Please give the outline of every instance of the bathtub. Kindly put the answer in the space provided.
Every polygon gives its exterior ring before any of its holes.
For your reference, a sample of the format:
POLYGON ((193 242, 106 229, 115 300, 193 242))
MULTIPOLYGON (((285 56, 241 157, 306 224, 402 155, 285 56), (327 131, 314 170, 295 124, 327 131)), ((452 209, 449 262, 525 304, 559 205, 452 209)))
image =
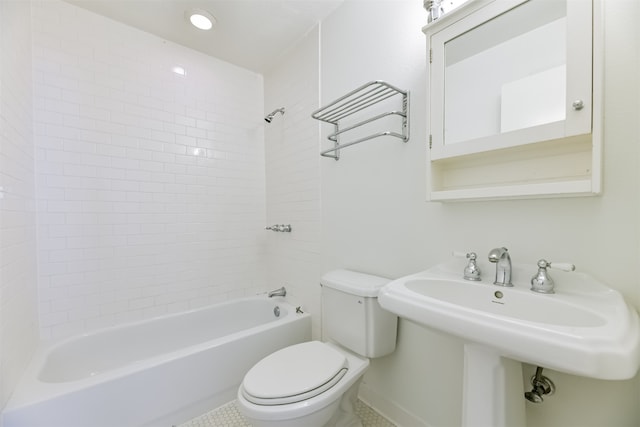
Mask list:
POLYGON ((3 427, 151 427, 172 426, 204 413, 233 399, 246 371, 262 358, 278 349, 311 339, 311 320, 308 314, 299 313, 282 298, 255 297, 231 301, 192 311, 105 329, 89 334, 78 336, 38 349, 3 413, 3 427))

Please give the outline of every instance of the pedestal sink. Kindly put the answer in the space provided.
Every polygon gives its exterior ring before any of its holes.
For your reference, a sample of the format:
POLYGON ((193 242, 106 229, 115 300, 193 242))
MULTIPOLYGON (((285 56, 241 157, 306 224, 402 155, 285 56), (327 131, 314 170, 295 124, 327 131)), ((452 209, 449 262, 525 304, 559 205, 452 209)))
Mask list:
POLYGON ((530 291, 530 280, 537 270, 536 265, 513 265, 512 274, 514 287, 493 286, 493 272, 486 267, 483 280, 474 282, 462 279, 464 264, 453 261, 419 273, 392 281, 381 290, 379 301, 382 307, 404 318, 463 339, 465 343, 463 426, 511 427, 525 424, 521 362, 582 376, 600 379, 620 380, 634 377, 640 365, 640 331, 638 315, 625 301, 620 293, 580 272, 552 272, 556 285, 555 294, 541 294, 530 291))

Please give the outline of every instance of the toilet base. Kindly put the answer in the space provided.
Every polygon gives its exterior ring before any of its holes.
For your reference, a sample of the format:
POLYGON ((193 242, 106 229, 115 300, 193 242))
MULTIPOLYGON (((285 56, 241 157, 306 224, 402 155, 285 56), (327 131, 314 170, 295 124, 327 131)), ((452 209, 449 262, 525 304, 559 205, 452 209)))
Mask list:
POLYGON ((362 427, 361 421, 355 411, 355 407, 357 400, 359 386, 363 378, 361 377, 345 392, 341 399, 334 415, 329 422, 322 427, 362 427))

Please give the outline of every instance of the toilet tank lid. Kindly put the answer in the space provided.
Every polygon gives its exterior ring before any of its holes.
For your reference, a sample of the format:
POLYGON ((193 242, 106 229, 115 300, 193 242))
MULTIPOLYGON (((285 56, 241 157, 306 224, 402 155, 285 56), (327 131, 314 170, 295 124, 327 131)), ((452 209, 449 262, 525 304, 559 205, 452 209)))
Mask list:
POLYGON ((377 297, 380 289, 392 280, 378 276, 342 269, 330 271, 324 274, 320 281, 322 285, 354 295, 365 297, 377 297))

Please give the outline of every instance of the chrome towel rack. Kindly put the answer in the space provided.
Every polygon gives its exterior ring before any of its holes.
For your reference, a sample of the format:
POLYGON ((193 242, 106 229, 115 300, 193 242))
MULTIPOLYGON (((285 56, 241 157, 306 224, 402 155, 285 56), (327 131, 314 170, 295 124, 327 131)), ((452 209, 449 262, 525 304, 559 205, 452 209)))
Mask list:
POLYGON ((331 148, 320 152, 321 156, 339 159, 341 149, 372 139, 384 136, 390 136, 401 139, 404 143, 409 140, 409 92, 400 89, 384 81, 376 80, 365 84, 312 113, 312 118, 334 125, 334 132, 327 137, 335 145, 331 148), (385 131, 377 132, 349 142, 340 142, 340 135, 370 123, 391 115, 400 116, 402 120, 400 131, 385 131), (402 106, 400 111, 395 110, 376 115, 341 127, 340 121, 358 112, 397 95, 402 96, 402 106))

